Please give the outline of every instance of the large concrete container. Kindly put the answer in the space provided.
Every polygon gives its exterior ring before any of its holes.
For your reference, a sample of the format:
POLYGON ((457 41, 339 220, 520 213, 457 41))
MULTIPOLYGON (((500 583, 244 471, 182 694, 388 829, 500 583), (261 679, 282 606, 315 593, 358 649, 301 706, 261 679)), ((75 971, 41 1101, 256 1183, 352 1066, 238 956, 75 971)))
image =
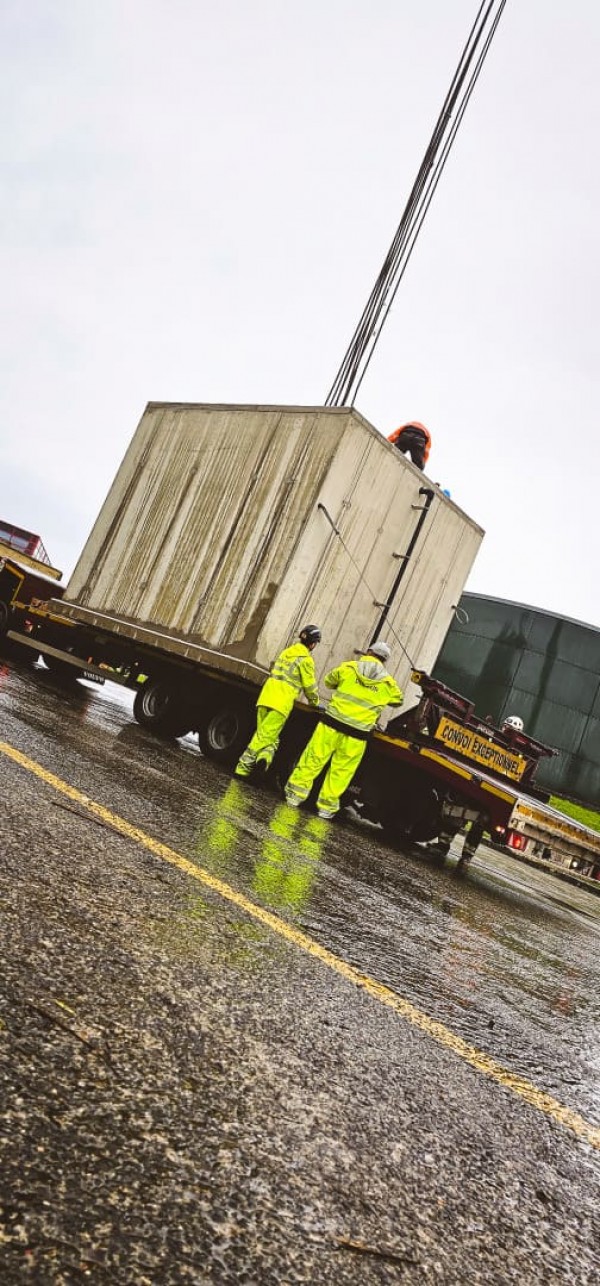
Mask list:
POLYGON ((67 587, 65 599, 98 612, 126 618, 265 667, 307 621, 320 624, 324 640, 314 656, 320 673, 371 640, 423 512, 423 485, 434 493, 381 635, 392 646, 391 670, 406 687, 412 663, 429 670, 434 664, 483 534, 482 530, 354 410, 340 409, 149 403, 67 587))

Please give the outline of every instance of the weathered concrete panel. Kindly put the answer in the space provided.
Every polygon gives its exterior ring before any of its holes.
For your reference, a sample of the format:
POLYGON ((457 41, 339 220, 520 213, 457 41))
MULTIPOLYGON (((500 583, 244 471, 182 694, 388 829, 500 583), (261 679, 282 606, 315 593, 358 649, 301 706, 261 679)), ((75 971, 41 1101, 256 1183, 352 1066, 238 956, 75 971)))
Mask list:
POLYGON ((421 486, 432 486, 435 494, 383 635, 393 648, 393 670, 405 685, 411 667, 397 640, 416 663, 430 669, 440 647, 483 534, 480 528, 451 502, 355 411, 340 409, 167 404, 148 404, 66 590, 66 600, 156 627, 266 667, 308 619, 321 624, 324 639, 316 655, 320 672, 369 641, 396 577, 422 507, 421 486), (325 507, 339 533, 337 537, 321 506, 325 507))

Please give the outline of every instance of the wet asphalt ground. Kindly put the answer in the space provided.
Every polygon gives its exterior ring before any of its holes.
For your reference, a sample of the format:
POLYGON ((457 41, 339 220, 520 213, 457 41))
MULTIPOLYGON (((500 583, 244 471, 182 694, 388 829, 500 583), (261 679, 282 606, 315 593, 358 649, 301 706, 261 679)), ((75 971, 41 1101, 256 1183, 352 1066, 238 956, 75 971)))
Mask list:
POLYGON ((600 1141, 598 950, 600 899, 485 849, 464 877, 416 852, 395 852, 370 825, 329 823, 289 809, 273 794, 233 782, 226 771, 202 758, 191 739, 163 744, 132 722, 130 696, 113 687, 61 689, 40 668, 0 665, 0 869, 1 953, 0 1002, 0 1282, 127 1283, 599 1283, 598 1204, 600 1141))

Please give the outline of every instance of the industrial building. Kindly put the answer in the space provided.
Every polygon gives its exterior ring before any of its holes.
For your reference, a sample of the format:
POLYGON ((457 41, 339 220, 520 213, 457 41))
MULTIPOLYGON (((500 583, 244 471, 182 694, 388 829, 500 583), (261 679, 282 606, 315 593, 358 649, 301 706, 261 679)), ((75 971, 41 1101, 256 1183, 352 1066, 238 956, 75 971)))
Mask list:
POLYGON ((558 749, 559 755, 540 764, 537 781, 547 790, 600 808, 600 630, 589 625, 518 603, 467 592, 462 597, 434 669, 434 677, 473 700, 479 716, 492 715, 496 724, 511 713, 521 715, 528 734, 558 749))

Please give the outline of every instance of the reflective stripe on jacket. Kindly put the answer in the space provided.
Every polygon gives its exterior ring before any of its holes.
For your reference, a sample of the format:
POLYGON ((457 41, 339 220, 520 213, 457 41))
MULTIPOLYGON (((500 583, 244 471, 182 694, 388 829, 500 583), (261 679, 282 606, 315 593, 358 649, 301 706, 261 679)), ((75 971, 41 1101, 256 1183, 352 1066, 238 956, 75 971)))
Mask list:
POLYGON ((419 422, 413 421, 399 427, 388 436, 388 441, 395 444, 404 431, 413 428, 417 429, 425 435, 425 443, 423 457, 426 463, 430 452, 431 442, 431 435, 425 426, 419 422))
POLYGON ((380 661, 364 654, 359 661, 344 662, 324 677, 325 686, 335 689, 327 707, 327 713, 340 723, 363 732, 373 728, 382 712, 387 705, 400 706, 403 702, 403 693, 393 678, 389 675, 380 661))
POLYGON ((296 700, 304 693, 309 703, 316 706, 319 702, 319 695, 313 658, 308 648, 303 643, 297 643, 281 652, 273 664, 270 675, 263 686, 258 696, 257 705, 277 710, 286 715, 290 713, 296 700))

